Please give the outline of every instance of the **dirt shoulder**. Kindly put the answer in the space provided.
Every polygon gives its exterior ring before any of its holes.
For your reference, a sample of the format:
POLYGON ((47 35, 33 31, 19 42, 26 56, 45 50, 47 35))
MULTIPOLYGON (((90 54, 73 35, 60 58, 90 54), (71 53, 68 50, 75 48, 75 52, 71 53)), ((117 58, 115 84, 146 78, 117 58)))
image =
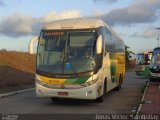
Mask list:
POLYGON ((34 81, 35 65, 35 55, 31 55, 27 53, 21 52, 12 52, 14 51, 8 52, 4 52, 0 51, 0 93, 10 92, 11 91, 23 89, 24 89, 35 86, 34 85, 34 81))
POLYGON ((159 115, 160 118, 160 82, 151 82, 148 89, 147 90, 147 91, 144 98, 144 105, 143 103, 142 108, 140 112, 142 114, 155 114, 159 115))

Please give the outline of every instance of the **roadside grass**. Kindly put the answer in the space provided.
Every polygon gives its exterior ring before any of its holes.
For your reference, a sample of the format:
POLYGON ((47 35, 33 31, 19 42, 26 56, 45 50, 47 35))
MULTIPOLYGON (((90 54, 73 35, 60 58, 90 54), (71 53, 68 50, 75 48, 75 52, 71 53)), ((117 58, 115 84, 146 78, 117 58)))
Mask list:
POLYGON ((7 62, 0 60, 0 66, 9 66, 9 64, 7 62))

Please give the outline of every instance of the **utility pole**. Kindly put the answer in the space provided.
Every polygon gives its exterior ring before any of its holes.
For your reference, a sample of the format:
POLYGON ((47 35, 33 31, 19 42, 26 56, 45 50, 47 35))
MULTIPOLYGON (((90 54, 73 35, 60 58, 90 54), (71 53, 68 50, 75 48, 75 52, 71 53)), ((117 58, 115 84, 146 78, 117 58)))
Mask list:
POLYGON ((159 45, 160 35, 160 27, 158 28, 156 28, 158 32, 157 43, 158 47, 160 47, 159 45))

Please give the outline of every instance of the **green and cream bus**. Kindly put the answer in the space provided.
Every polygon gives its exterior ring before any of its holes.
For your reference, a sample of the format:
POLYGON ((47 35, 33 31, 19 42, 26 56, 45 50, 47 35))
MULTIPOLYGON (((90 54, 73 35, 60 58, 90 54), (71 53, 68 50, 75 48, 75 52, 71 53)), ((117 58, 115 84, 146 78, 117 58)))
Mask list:
POLYGON ((149 75, 149 66, 152 56, 153 52, 151 51, 146 52, 148 51, 144 52, 143 52, 136 54, 136 63, 135 70, 135 74, 138 76, 148 77, 149 75))
MULTIPOLYGON (((123 82, 125 74, 125 47, 124 43, 118 35, 107 25, 103 21, 96 19, 76 18, 78 19, 70 19, 54 21, 47 24, 43 27, 38 38, 37 57, 36 78, 35 76, 36 86, 36 92, 37 96, 42 97, 49 97, 53 100, 58 100, 58 98, 90 99, 99 101, 103 101, 104 94, 113 89, 119 90, 123 82)), ((32 46, 33 42, 30 42, 30 46, 32 46)))

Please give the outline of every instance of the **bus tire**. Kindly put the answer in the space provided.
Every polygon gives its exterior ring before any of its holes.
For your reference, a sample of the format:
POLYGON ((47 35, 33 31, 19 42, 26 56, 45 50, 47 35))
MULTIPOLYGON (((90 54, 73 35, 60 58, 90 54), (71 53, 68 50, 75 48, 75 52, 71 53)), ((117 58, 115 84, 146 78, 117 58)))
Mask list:
POLYGON ((149 77, 149 81, 152 82, 153 80, 153 79, 149 77))
POLYGON ((154 78, 149 74, 149 81, 151 82, 155 82, 154 78))
POLYGON ((119 84, 115 89, 115 91, 119 91, 122 87, 121 88, 122 84, 122 78, 120 74, 119 80, 119 84))
POLYGON ((149 81, 152 82, 156 82, 154 79, 149 77, 149 81))
POLYGON ((55 97, 51 97, 51 100, 54 102, 56 102, 60 99, 56 97, 55 97))
POLYGON ((106 94, 106 80, 104 81, 103 90, 103 95, 99 97, 95 100, 96 102, 101 103, 104 101, 104 98, 106 94))

